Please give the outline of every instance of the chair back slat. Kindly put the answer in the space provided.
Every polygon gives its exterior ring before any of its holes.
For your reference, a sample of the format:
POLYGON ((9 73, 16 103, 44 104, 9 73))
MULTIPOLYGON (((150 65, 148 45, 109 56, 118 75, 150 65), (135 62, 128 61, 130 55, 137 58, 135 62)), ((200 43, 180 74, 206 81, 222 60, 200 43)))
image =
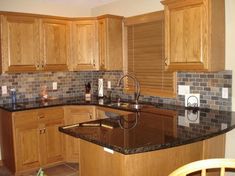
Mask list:
POLYGON ((217 159, 207 159, 193 162, 185 165, 177 169, 168 176, 184 176, 194 172, 201 171, 201 176, 206 176, 206 172, 211 169, 220 169, 220 176, 225 176, 225 174, 226 168, 235 169, 235 159, 230 159, 221 158, 217 159))
POLYGON ((220 176, 225 176, 225 167, 222 167, 220 171, 220 176))
POLYGON ((206 169, 202 169, 201 174, 201 176, 206 176, 206 169))

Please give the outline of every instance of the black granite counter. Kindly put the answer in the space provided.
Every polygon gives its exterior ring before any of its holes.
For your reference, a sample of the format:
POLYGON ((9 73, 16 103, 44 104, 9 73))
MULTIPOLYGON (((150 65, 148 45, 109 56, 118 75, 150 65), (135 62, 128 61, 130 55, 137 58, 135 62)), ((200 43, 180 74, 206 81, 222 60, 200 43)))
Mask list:
POLYGON ((233 112, 225 112, 203 109, 192 112, 192 110, 187 110, 183 109, 177 110, 163 110, 166 112, 148 112, 143 111, 124 116, 119 116, 114 114, 110 114, 110 118, 98 120, 90 122, 78 124, 72 127, 59 128, 60 131, 75 137, 77 137, 124 154, 132 154, 158 150, 187 144, 207 139, 227 132, 235 127, 235 117, 233 112))
POLYGON ((106 114, 109 118, 97 120, 89 122, 59 128, 60 131, 69 135, 88 141, 124 154, 132 154, 158 150, 187 144, 207 139, 227 132, 234 128, 235 128, 235 113, 233 112, 211 110, 209 109, 186 109, 183 107, 160 104, 145 105, 139 112, 129 107, 120 107, 114 106, 112 102, 103 100, 98 100, 94 98, 90 101, 85 101, 84 98, 78 97, 68 98, 54 100, 45 102, 37 101, 28 102, 16 104, 15 105, 9 104, 0 105, 1 108, 11 112, 50 107, 68 105, 94 105, 114 108, 122 110, 131 111, 132 113, 128 115, 122 116, 114 113, 108 112, 106 114))

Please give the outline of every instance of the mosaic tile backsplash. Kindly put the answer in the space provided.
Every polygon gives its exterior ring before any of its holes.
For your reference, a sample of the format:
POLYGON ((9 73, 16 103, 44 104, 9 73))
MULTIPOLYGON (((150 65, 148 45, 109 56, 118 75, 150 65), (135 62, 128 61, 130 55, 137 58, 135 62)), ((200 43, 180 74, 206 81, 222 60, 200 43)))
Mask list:
MULTIPOLYGON (((90 72, 86 72, 53 72, 31 73, 2 74, 0 76, 0 85, 6 85, 8 88, 8 94, 4 95, 0 95, 0 103, 7 103, 11 102, 9 91, 12 88, 16 88, 17 94, 17 101, 20 102, 38 99, 41 87, 43 86, 47 86, 49 96, 59 98, 66 97, 83 96, 85 92, 85 83, 91 82, 92 87, 91 91, 93 95, 97 95, 98 89, 98 78, 104 78, 104 95, 107 95, 107 81, 111 81, 112 85, 112 96, 114 99, 117 95, 126 100, 133 99, 131 95, 124 94, 122 87, 116 87, 117 81, 124 73, 120 71, 111 71, 107 72, 101 71, 94 71, 90 72), (58 90, 52 90, 52 82, 58 82, 58 90)), ((181 72, 177 73, 177 85, 189 85, 191 93, 200 93, 200 106, 213 109, 231 111, 232 104, 231 96, 232 98, 232 71, 222 71, 224 72, 212 73, 195 73, 181 72), (228 88, 229 98, 227 99, 222 99, 222 87, 228 88)), ((184 106, 184 96, 179 95, 175 98, 165 98, 141 95, 140 97, 140 101, 149 102, 171 104, 184 106)))

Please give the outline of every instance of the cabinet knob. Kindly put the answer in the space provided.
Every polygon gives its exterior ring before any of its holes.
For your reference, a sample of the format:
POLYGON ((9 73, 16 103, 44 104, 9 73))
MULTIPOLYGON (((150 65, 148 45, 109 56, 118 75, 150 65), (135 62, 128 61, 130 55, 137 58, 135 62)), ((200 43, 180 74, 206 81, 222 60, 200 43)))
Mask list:
POLYGON ((43 133, 47 132, 46 131, 46 128, 43 128, 43 133))

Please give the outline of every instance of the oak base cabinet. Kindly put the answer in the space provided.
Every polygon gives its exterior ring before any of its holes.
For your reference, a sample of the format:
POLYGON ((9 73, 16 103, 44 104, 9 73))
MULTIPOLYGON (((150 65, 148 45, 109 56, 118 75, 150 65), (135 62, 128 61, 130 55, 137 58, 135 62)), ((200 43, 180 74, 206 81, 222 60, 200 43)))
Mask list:
POLYGON ((148 152, 126 155, 116 152, 110 153, 105 151, 103 147, 83 140, 81 140, 80 147, 81 152, 79 168, 79 176, 102 176, 106 175, 119 176, 160 176, 166 176, 179 167, 191 162, 202 159, 217 158, 223 158, 225 151, 225 135, 221 135, 205 140, 185 145, 159 150, 148 152))
POLYGON ((11 113, 3 110, 1 112, 1 134, 2 140, 1 144, 2 148, 2 158, 4 165, 8 168, 14 173, 18 173, 23 172, 29 170, 37 169, 40 167, 62 162, 64 161, 64 138, 63 134, 58 131, 58 127, 64 125, 63 108, 44 108, 46 109, 32 110, 23 111, 15 112, 11 113))
MULTIPOLYGON (((95 120, 95 106, 65 106, 64 109, 65 125, 69 125, 73 124, 80 123, 88 121, 95 120)), ((65 144, 66 162, 73 162, 77 163, 79 162, 80 144, 80 140, 77 138, 71 137, 73 136, 66 135, 65 138, 65 144)))
MULTIPOLYGON (((105 113, 106 112, 110 112, 115 113, 119 115, 126 115, 132 113, 132 112, 118 110, 107 108, 96 106, 65 106, 64 109, 65 125, 69 125, 79 123, 95 120, 97 119, 108 118, 105 113)), ((65 135, 65 150, 66 162, 75 162, 75 163, 79 162, 80 154, 80 139, 67 135, 65 135)))

